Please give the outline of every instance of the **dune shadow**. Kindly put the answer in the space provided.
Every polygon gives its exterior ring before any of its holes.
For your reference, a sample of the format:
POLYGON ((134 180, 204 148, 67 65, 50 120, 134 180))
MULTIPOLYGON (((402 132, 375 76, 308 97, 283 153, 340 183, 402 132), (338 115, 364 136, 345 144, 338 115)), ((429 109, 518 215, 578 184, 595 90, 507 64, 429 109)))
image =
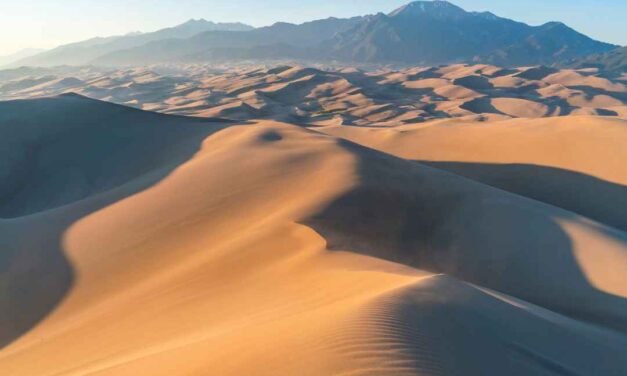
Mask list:
POLYGON ((413 80, 424 79, 441 78, 442 74, 438 72, 438 67, 431 67, 431 68, 424 70, 424 71, 413 74, 410 78, 413 80))
POLYGON ((599 116, 619 116, 619 113, 615 111, 606 109, 599 108, 595 109, 595 110, 599 116))
POLYGON ((152 113, 73 95, 21 101, 0 102, 0 144, 5 163, 0 166, 0 242, 0 350, 23 335, 45 318, 57 307, 71 289, 76 277, 71 262, 65 255, 62 243, 65 231, 78 220, 104 207, 149 188, 159 182, 196 153, 206 137, 226 127, 228 123, 208 119, 190 118, 152 113))
POLYGON ((514 193, 571 211, 623 231, 627 231, 627 212, 623 209, 627 207, 627 186, 611 182, 589 175, 569 170, 546 166, 523 164, 500 164, 457 162, 417 161, 422 164, 444 170, 514 193))
POLYGON ((589 97, 600 95, 608 96, 616 99, 624 103, 627 102, 627 92, 610 91, 603 89, 585 85, 569 85, 570 89, 581 91, 589 97))
POLYGON ((529 80, 542 80, 548 76, 552 74, 557 73, 559 69, 551 67, 541 65, 539 66, 533 67, 514 75, 514 77, 522 78, 529 80))
MULTIPOLYGON (((508 294, 568 316, 627 332, 627 299, 599 290, 588 280, 573 253, 573 242, 557 221, 564 220, 576 220, 576 215, 533 200, 487 186, 448 172, 411 161, 405 160, 346 141, 340 141, 340 145, 358 160, 358 185, 316 213, 302 221, 326 239, 329 250, 346 250, 430 271, 449 275, 508 294)), ((609 231, 606 235, 627 244, 624 233, 609 231)), ((600 183, 588 182, 592 186, 600 183)))
POLYGON ((508 115, 501 111, 496 108, 492 103, 493 98, 487 97, 480 97, 478 98, 472 99, 460 105, 460 108, 478 114, 489 113, 501 115, 508 115))
POLYGON ((489 81, 489 79, 483 76, 473 75, 462 77, 452 80, 452 84, 461 86, 473 90, 489 90, 494 89, 494 85, 489 81))
POLYGON ((535 96, 537 97, 530 96, 529 100, 530 99, 544 104, 548 107, 547 114, 552 114, 552 116, 565 116, 571 114, 577 107, 570 105, 566 99, 557 97, 553 97, 543 98, 540 96, 535 96))
POLYGON ((562 317, 553 321, 529 312, 543 312, 540 308, 524 303, 525 309, 508 301, 504 301, 484 290, 447 276, 437 276, 393 292, 375 302, 387 310, 386 329, 394 334, 407 353, 411 354, 412 365, 418 374, 485 375, 488 363, 491 375, 528 376, 532 375, 593 376, 622 376, 627 366, 627 359, 622 355, 626 339, 621 335, 609 341, 599 341, 589 338, 573 328, 585 330, 589 328, 562 317), (404 330, 393 330, 400 327, 404 330))
POLYGON ((506 87, 496 87, 493 89, 484 92, 489 95, 493 97, 527 98, 544 99, 537 94, 537 90, 541 88, 540 84, 536 83, 530 83, 524 85, 505 88, 506 87))

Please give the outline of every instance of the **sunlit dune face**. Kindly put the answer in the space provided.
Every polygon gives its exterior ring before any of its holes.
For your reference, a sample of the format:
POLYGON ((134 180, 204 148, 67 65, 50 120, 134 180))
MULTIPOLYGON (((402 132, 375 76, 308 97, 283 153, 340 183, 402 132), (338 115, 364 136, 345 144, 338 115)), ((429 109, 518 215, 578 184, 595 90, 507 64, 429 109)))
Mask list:
POLYGON ((574 250, 574 254, 577 258, 578 264, 588 281, 596 288, 606 293, 622 298, 627 298, 627 280, 624 273, 619 271, 627 269, 627 253, 624 248, 625 241, 625 237, 623 232, 608 230, 606 237, 598 238, 594 233, 587 228, 570 223, 564 223, 563 225, 566 232, 570 235, 574 250))

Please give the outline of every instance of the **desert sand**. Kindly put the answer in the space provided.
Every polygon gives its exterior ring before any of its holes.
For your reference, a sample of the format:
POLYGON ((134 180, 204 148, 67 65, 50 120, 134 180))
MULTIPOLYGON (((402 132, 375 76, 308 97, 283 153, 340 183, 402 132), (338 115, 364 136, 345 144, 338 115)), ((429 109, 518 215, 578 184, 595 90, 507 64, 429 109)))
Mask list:
POLYGON ((454 66, 371 72, 348 69, 329 71, 303 67, 247 68, 225 73, 190 67, 189 81, 165 84, 161 75, 143 69, 120 75, 89 71, 75 81, 64 77, 27 83, 12 78, 12 100, 0 103, 0 236, 2 251, 0 282, 0 375, 74 376, 91 375, 576 375, 621 376, 627 371, 627 216, 622 209, 627 203, 625 83, 592 73, 535 67, 510 70, 487 66, 454 66), (138 107, 142 110, 68 93, 40 99, 69 82, 78 93, 102 93, 96 98, 138 107))
POLYGON ((558 69, 540 66, 508 69, 483 64, 395 69, 358 70, 338 67, 262 66, 252 64, 239 67, 198 65, 162 66, 107 70, 92 67, 39 70, 20 69, 0 74, 0 100, 23 99, 73 92, 93 98, 162 113, 207 117, 226 117, 239 120, 268 119, 300 124, 378 126, 394 126, 444 118, 463 118, 485 121, 513 118, 537 118, 572 115, 595 115, 627 118, 627 82, 621 77, 612 77, 591 69, 558 69))

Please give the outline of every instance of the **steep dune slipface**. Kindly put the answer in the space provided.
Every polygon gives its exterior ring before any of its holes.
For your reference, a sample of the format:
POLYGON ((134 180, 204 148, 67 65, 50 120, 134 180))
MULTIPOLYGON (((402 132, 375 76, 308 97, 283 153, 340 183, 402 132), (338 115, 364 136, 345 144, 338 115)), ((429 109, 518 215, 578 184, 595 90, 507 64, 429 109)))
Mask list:
POLYGON ((625 120, 598 117, 571 116, 549 119, 519 119, 488 123, 478 123, 458 121, 445 121, 383 130, 352 127, 328 127, 321 130, 404 158, 415 160, 471 178, 487 184, 570 210, 625 231, 627 227, 627 216, 622 208, 627 204, 627 174, 622 166, 626 157, 624 145, 627 139, 627 129, 625 120))
MULTIPOLYGON (((481 374, 543 375, 556 370, 564 374, 621 375, 627 369, 625 327, 625 235, 571 213, 342 140, 288 124, 265 121, 248 124, 218 124, 152 115, 147 128, 174 141, 172 148, 162 148, 149 132, 126 133, 133 123, 123 120, 130 114, 121 110, 112 133, 122 132, 137 153, 120 154, 128 159, 143 158, 142 165, 119 163, 104 176, 117 184, 85 191, 59 206, 31 208, 30 215, 0 222, 0 229, 17 255, 28 255, 15 264, 16 257, 2 260, 2 266, 26 268, 42 263, 48 245, 53 245, 72 276, 63 295, 42 318, 0 351, 0 373, 12 375, 169 375, 176 374, 257 375, 436 375, 481 374), (45 228, 53 229, 51 235, 30 236, 45 228)), ((36 279, 37 273, 2 274, 20 292, 36 279)), ((91 140, 72 136, 63 149, 47 149, 46 159, 91 140)), ((108 114, 111 108, 102 104, 89 110, 108 114)))
POLYGON ((627 267, 627 237, 624 232, 605 227, 568 212, 479 184, 412 162, 407 162, 348 144, 350 150, 356 149, 361 158, 360 169, 361 184, 312 218, 310 224, 327 238, 331 248, 345 249, 350 245, 360 252, 436 272, 442 272, 507 293, 575 317, 582 318, 625 330, 623 312, 627 307, 626 292, 627 278, 620 270, 627 267), (609 267, 609 260, 618 268, 609 267), (588 311, 587 305, 596 307, 588 311), (554 278, 554 271, 560 278, 554 278))

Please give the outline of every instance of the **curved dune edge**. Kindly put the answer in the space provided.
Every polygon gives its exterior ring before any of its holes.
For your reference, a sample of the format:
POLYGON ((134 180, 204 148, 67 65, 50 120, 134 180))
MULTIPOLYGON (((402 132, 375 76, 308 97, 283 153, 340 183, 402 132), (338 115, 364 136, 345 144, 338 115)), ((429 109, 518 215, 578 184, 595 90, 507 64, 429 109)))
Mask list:
MULTIPOLYGON (((591 375, 620 375, 627 365, 623 352, 625 345, 623 274, 627 241, 623 234, 568 212, 345 141, 288 124, 264 121, 246 125, 233 125, 205 137, 193 154, 152 184, 137 191, 149 171, 111 189, 44 211, 48 222, 77 217, 62 235, 61 250, 73 269, 74 282, 64 299, 42 322, 0 352, 0 373, 11 375, 167 375, 178 374, 257 375, 443 375, 515 371, 522 375, 544 374, 550 370, 591 375), (586 278, 585 272, 596 273, 590 245, 606 250, 608 279, 586 278), (87 210, 102 201, 109 203, 94 211, 87 210), (539 239, 527 239, 533 229, 539 239)), ((27 232, 31 216, 0 223, 2 229, 13 221, 21 221, 27 232)), ((180 158, 190 154, 182 147, 180 158)))

